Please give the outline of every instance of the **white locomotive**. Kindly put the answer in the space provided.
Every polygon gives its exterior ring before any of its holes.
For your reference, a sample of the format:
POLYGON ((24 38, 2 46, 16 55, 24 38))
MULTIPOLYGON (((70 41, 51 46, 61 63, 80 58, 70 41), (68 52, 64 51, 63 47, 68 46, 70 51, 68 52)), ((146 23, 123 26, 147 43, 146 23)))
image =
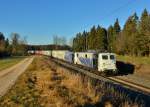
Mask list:
MULTIPOLYGON (((111 72, 116 73, 117 69, 116 64, 116 55, 113 53, 104 53, 88 52, 73 52, 66 50, 49 50, 43 51, 43 50, 41 51, 36 51, 33 53, 38 54, 50 56, 54 58, 60 59, 66 61, 70 63, 72 63, 88 67, 95 69, 96 69, 101 72, 113 71, 111 72)), ((31 53, 31 51, 28 52, 31 53)))

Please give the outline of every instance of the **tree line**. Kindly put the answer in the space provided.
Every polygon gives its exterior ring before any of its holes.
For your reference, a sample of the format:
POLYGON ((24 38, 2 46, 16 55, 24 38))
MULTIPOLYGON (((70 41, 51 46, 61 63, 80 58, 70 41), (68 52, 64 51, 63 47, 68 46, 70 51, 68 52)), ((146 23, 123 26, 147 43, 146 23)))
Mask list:
POLYGON ((139 18, 135 12, 133 15, 129 16, 124 25, 122 29, 121 29, 118 18, 115 22, 114 25, 110 25, 107 29, 98 25, 99 26, 94 26, 89 30, 91 31, 85 31, 77 33, 75 38, 73 40, 73 50, 76 51, 85 51, 89 50, 104 51, 114 52, 118 54, 124 55, 141 56, 149 56, 150 54, 150 15, 149 13, 145 8, 140 18, 139 18))
POLYGON ((53 49, 62 50, 72 50, 72 48, 70 46, 66 45, 66 39, 64 37, 60 37, 55 35, 53 38, 53 42, 54 42, 53 44, 43 45, 28 45, 26 39, 24 38, 22 39, 20 35, 17 33, 11 33, 10 38, 11 39, 5 38, 5 37, 3 33, 1 31, 0 33, 0 58, 4 57, 13 56, 22 56, 27 55, 29 50, 55 50, 53 49))
POLYGON ((22 55, 26 55, 27 52, 26 41, 25 39, 21 39, 20 35, 17 33, 11 33, 10 40, 7 38, 6 39, 4 35, 1 31, 0 34, 0 58, 10 56, 12 55, 17 56, 22 55))
POLYGON ((69 45, 65 44, 67 43, 67 41, 65 37, 57 36, 59 35, 54 35, 53 38, 53 44, 41 45, 27 45, 28 48, 26 49, 31 50, 72 50, 72 49, 69 45))
POLYGON ((27 45, 27 50, 72 50, 72 48, 70 46, 66 45, 58 45, 54 44, 50 44, 48 45, 27 45))

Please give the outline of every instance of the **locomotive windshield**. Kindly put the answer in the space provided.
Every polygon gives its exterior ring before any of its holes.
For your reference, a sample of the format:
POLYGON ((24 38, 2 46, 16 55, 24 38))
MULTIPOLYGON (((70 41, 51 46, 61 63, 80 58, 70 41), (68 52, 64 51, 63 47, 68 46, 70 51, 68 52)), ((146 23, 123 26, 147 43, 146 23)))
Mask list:
POLYGON ((108 55, 102 55, 102 59, 105 60, 107 60, 108 59, 108 55))
POLYGON ((113 60, 115 59, 114 55, 110 55, 110 59, 113 60))

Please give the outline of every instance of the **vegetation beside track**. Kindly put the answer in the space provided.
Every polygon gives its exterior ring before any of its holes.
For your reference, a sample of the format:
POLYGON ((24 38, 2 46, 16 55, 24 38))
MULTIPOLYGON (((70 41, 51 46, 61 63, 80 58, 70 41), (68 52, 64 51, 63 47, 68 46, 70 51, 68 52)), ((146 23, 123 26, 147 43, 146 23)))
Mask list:
POLYGON ((48 107, 55 106, 63 107, 90 106, 100 106, 105 105, 110 106, 114 105, 115 106, 120 106, 125 107, 130 106, 134 106, 138 107, 138 104, 134 103, 132 103, 124 93, 119 90, 115 90, 114 88, 109 86, 105 87, 104 88, 105 83, 99 83, 98 81, 92 80, 89 78, 80 74, 74 72, 70 72, 69 70, 59 66, 52 62, 48 59, 44 57, 36 57, 25 73, 21 75, 21 76, 13 87, 6 95, 1 98, 0 99, 0 106, 5 107, 5 106, 22 107, 22 106, 29 107, 48 107))
POLYGON ((125 56, 117 55, 117 60, 119 61, 123 61, 121 62, 132 64, 134 67, 134 72, 137 73, 147 73, 145 74, 149 73, 150 75, 150 58, 148 57, 139 57, 129 56, 125 56))
POLYGON ((11 57, 0 59, 0 71, 4 69, 8 68, 16 64, 20 61, 24 59, 25 57, 20 56, 18 57, 11 57))
POLYGON ((129 62, 136 64, 139 64, 150 65, 150 58, 148 57, 139 57, 129 56, 125 56, 119 55, 118 54, 117 59, 122 61, 129 62))

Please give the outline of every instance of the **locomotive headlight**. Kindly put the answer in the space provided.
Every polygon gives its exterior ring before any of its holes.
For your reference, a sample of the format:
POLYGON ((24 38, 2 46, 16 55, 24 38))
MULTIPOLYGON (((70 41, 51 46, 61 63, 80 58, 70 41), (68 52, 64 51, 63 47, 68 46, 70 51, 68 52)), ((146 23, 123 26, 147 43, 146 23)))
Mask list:
POLYGON ((103 63, 103 66, 105 66, 105 63, 103 63))

